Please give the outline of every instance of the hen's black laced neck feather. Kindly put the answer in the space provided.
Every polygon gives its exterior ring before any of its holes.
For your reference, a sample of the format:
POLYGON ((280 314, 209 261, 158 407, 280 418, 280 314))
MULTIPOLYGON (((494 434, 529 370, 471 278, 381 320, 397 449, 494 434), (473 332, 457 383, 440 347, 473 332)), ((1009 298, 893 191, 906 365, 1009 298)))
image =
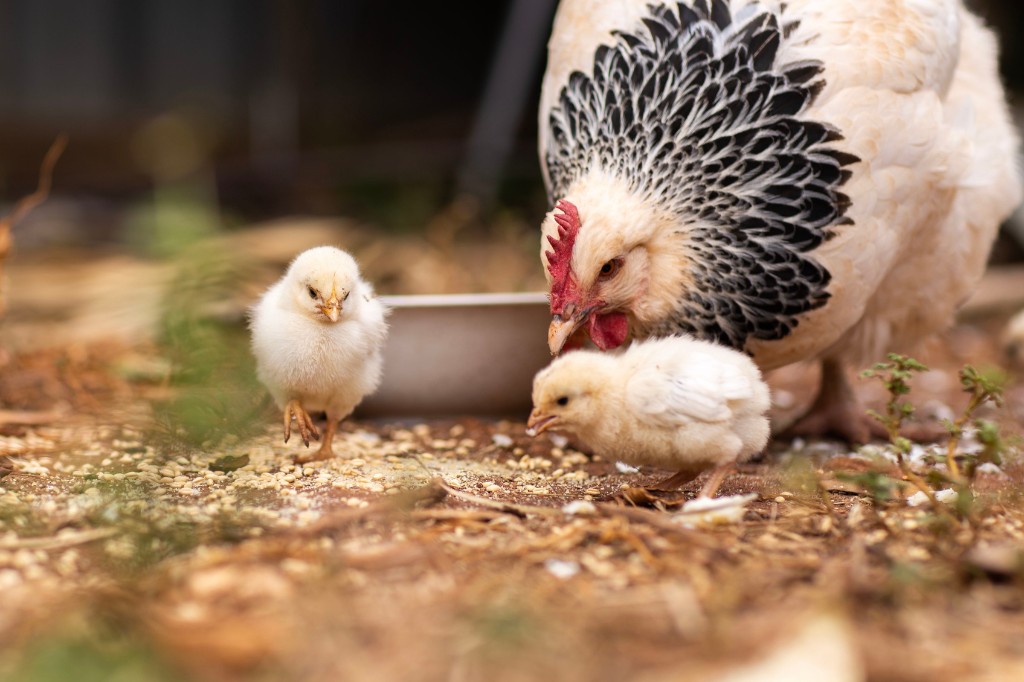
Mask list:
POLYGON ((843 168, 858 159, 836 148, 841 136, 833 126, 806 118, 807 110, 825 84, 822 62, 812 61, 783 62, 778 54, 798 24, 755 3, 733 13, 728 0, 694 0, 691 4, 651 5, 639 26, 612 34, 613 41, 596 49, 592 73, 572 72, 548 118, 549 140, 545 156, 552 198, 560 198, 587 174, 598 170, 622 178, 631 189, 678 216, 678 234, 691 253, 689 277, 693 282, 670 317, 650 331, 659 335, 684 332, 741 349, 749 339, 773 340, 785 337, 797 325, 799 316, 826 303, 830 273, 809 255, 833 234, 833 227, 851 222, 843 216, 850 201, 840 190, 850 173, 843 168))

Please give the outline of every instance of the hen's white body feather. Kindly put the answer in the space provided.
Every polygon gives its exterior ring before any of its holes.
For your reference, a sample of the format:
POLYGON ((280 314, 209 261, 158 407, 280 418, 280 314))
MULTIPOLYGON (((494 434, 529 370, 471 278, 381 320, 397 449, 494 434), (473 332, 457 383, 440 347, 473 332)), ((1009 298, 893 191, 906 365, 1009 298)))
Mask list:
MULTIPOLYGON (((843 137, 835 146, 860 159, 848 166, 851 176, 841 189, 852 201, 845 216, 853 221, 808 254, 831 274, 826 303, 800 315, 799 324, 779 340, 748 338, 745 347, 764 370, 815 356, 860 364, 908 347, 928 334, 945 327, 979 280, 999 224, 1021 200, 1020 180, 1016 164, 1017 134, 1010 121, 996 67, 996 44, 992 33, 957 0, 731 0, 728 4, 735 17, 752 6, 770 9, 784 20, 800 22, 779 49, 778 62, 820 61, 825 86, 801 116, 833 126, 843 137)), ((548 117, 573 71, 588 73, 594 68, 595 50, 614 41, 612 31, 637 30, 651 0, 562 0, 555 20, 540 105, 540 147, 542 160, 551 143, 548 117)), ((580 208, 583 224, 573 266, 585 248, 601 251, 596 225, 612 222, 622 226, 613 249, 650 240, 651 231, 687 229, 655 205, 631 191, 626 182, 597 168, 574 184, 564 195, 580 208)), ((683 246, 674 259, 651 260, 648 297, 636 302, 633 332, 642 337, 653 330, 692 283, 678 265, 689 257, 683 246)), ((545 237, 557 231, 551 216, 544 222, 545 237)))

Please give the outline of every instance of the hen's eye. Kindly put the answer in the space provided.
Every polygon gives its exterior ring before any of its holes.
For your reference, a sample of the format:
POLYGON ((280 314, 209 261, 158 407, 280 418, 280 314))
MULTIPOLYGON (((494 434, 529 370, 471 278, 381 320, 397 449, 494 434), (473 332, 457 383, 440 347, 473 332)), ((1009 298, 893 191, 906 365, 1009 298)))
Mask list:
POLYGON ((318 295, 316 291, 313 287, 308 287, 308 292, 311 299, 315 299, 319 296, 318 295))
POLYGON ((565 406, 569 403, 569 398, 566 396, 562 396, 557 399, 556 402, 559 406, 565 406))
POLYGON ((602 279, 610 277, 617 273, 621 265, 621 259, 614 259, 607 262, 601 267, 599 275, 602 279))

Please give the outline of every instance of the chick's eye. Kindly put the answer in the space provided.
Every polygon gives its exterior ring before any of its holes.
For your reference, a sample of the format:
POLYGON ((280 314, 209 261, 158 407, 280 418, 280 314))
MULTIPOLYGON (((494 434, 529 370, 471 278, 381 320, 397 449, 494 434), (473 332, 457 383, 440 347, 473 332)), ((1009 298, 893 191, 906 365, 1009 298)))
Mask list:
POLYGON ((566 396, 560 396, 556 401, 557 405, 561 406, 565 406, 569 403, 569 398, 566 396))
POLYGON ((308 292, 311 299, 315 299, 319 296, 318 295, 317 291, 312 287, 308 287, 308 292))

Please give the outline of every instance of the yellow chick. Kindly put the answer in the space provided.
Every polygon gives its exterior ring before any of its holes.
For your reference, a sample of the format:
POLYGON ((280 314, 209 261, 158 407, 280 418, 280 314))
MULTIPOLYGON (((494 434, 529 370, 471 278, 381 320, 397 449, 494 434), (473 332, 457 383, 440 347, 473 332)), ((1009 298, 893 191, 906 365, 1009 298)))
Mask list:
POLYGON ((531 437, 550 429, 574 435, 598 456, 637 465, 648 465, 678 471, 657 487, 674 490, 709 468, 714 470, 699 496, 711 497, 734 464, 762 451, 768 441, 770 395, 758 369, 749 356, 722 346, 683 335, 637 342, 620 354, 606 354, 595 351, 574 351, 560 357, 534 377, 533 406, 527 430, 531 437))
POLYGON ((372 286, 360 278, 357 262, 344 250, 320 245, 297 256, 282 279, 268 289, 251 311, 250 321, 252 349, 256 359, 258 376, 283 412, 285 443, 290 439, 292 418, 296 421, 303 442, 308 446, 310 439, 319 439, 320 435, 309 413, 323 411, 326 415, 326 429, 319 449, 315 454, 296 457, 297 463, 333 457, 332 442, 339 422, 350 414, 363 398, 379 386, 382 370, 382 349, 387 335, 386 308, 375 296, 372 286))

